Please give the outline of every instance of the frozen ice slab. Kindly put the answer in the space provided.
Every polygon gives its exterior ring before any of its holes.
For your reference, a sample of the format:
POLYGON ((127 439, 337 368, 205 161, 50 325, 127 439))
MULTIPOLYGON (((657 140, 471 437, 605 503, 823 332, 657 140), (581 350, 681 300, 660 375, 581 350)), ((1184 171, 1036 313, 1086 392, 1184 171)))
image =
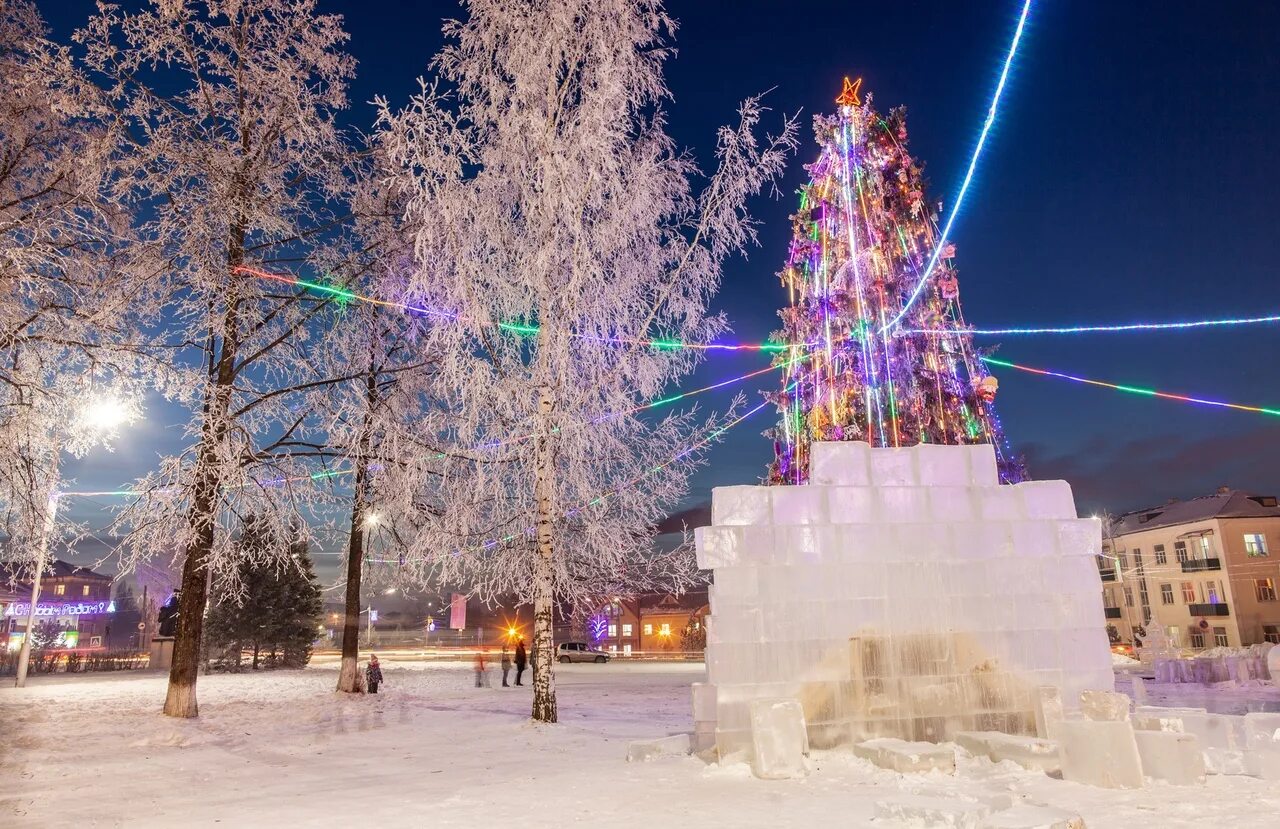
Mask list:
POLYGON ((1057 480, 1029 481, 1020 483, 1013 487, 1020 495, 1028 519, 1076 519, 1077 515, 1071 488, 1067 481, 1057 480))
POLYGON ((664 756, 678 756, 690 754, 691 748, 690 734, 683 733, 656 739, 633 741, 628 744, 627 757, 627 762, 640 762, 652 760, 664 756))
POLYGON ((934 521, 945 524, 974 521, 977 517, 977 509, 973 488, 966 486, 937 486, 928 489, 928 516, 934 521))
POLYGON ((1032 691, 1032 709, 1034 713, 1037 733, 1041 739, 1056 740, 1059 726, 1064 719, 1064 712, 1061 693, 1057 686, 1039 686, 1032 691))
POLYGON ((1186 708, 1147 706, 1136 706, 1133 716, 1134 727, 1138 730, 1169 731, 1179 733, 1184 733, 1182 717, 1185 714, 1206 714, 1207 710, 1203 708, 1186 708))
POLYGON ((804 776, 807 772, 804 756, 808 751, 808 741, 803 709, 796 699, 760 699, 750 702, 752 748, 752 770, 755 775, 763 779, 783 779, 804 776))
POLYGON ((965 487, 971 484, 970 465, 970 453, 958 447, 932 444, 919 444, 914 449, 919 485, 931 487, 965 487))
POLYGON ((1130 700, 1127 695, 1111 691, 1091 690, 1086 690, 1081 693, 1081 711, 1085 718, 1096 721, 1128 721, 1130 717, 1130 700))
POLYGON ((740 526, 745 525, 769 525, 772 519, 772 508, 770 494, 773 487, 738 485, 712 488, 712 524, 740 526))
POLYGON ((1065 720, 1057 725, 1061 755, 1063 779, 1104 788, 1141 788, 1144 784, 1142 766, 1131 722, 1119 721, 1065 720))
POLYGON ((817 486, 776 486, 767 488, 772 498, 772 517, 774 525, 808 525, 829 523, 825 488, 817 486))
POLYGON ((811 444, 810 469, 809 483, 817 485, 842 485, 867 486, 871 484, 870 460, 871 450, 867 442, 815 442, 811 444))
POLYGON ((1247 774, 1273 781, 1280 780, 1280 713, 1249 713, 1244 716, 1244 728, 1246 748, 1245 755, 1245 763, 1247 774))
POLYGON ((945 827, 949 829, 980 829, 987 824, 983 822, 992 812, 992 807, 986 803, 959 797, 932 797, 923 795, 901 794, 875 802, 875 820, 888 821, 896 825, 935 827, 945 827))
POLYGON ((693 706, 693 719, 697 722, 709 722, 714 724, 716 717, 716 686, 705 683, 692 683, 691 690, 693 706))
POLYGON ((985 487, 999 485, 998 467, 994 449, 991 444, 977 444, 961 447, 969 455, 970 481, 972 485, 985 487))
POLYGON ((1085 822, 1080 815, 1052 807, 1021 803, 1008 810, 994 813, 981 824, 982 829, 1085 829, 1085 822))
POLYGON ((895 738, 877 738, 858 743, 853 746, 854 754, 873 763, 877 766, 902 773, 939 770, 952 774, 955 770, 955 752, 948 746, 925 742, 907 741, 895 738))
POLYGON ((1149 777, 1175 785, 1202 785, 1205 781, 1206 768, 1203 754, 1195 735, 1168 731, 1138 730, 1134 732, 1144 774, 1149 777))
POLYGON ((918 486, 919 480, 915 463, 915 454, 911 448, 876 448, 871 451, 870 460, 871 482, 873 486, 918 486))

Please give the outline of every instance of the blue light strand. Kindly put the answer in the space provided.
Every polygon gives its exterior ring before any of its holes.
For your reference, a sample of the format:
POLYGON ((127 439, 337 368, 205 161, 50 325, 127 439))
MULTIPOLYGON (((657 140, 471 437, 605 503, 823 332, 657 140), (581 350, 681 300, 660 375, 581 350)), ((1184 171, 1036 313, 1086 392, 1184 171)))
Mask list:
MULTIPOLYGON (((987 329, 979 328, 967 328, 963 331, 969 334, 999 336, 1054 334, 1100 333, 1118 333, 1136 331, 1178 330, 1258 324, 1280 322, 1280 314, 1266 316, 1152 323, 1136 323, 1105 325, 1090 325, 1051 327, 987 329)), ((940 331, 917 329, 899 331, 904 334, 953 334, 953 331, 940 331)))
POLYGON ((998 105, 1024 30, 1032 0, 1024 0, 1024 4, 989 110, 960 189, 923 275, 898 314, 877 332, 882 335, 902 319, 923 291, 947 243, 953 225, 975 172, 976 166, 991 128, 995 121, 998 105))

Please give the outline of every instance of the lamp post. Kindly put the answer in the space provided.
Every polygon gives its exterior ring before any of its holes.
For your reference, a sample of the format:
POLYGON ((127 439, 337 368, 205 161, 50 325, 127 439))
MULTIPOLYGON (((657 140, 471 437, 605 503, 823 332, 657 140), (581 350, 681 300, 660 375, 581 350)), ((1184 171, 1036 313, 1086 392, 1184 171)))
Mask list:
MULTIPOLYGON (((56 525, 56 517, 59 501, 63 494, 57 490, 57 469, 62 447, 55 439, 51 456, 53 480, 47 499, 45 517, 37 550, 26 630, 23 636, 16 673, 15 687, 24 687, 27 677, 42 576, 48 557, 50 541, 56 525)), ((91 402, 80 418, 82 426, 94 432, 105 432, 133 419, 133 414, 129 407, 117 400, 110 398, 102 398, 91 402)))

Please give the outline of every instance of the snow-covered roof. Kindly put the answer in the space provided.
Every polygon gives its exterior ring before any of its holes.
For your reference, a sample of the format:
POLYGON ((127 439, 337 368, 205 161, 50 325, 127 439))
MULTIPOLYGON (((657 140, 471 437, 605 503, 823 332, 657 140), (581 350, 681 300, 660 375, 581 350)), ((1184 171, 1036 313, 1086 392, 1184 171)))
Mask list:
POLYGON ((1117 536, 1159 528, 1212 519, 1258 517, 1280 517, 1280 503, 1275 495, 1259 495, 1239 490, 1226 490, 1221 492, 1184 501, 1175 500, 1165 504, 1124 514, 1114 519, 1111 532, 1117 536))

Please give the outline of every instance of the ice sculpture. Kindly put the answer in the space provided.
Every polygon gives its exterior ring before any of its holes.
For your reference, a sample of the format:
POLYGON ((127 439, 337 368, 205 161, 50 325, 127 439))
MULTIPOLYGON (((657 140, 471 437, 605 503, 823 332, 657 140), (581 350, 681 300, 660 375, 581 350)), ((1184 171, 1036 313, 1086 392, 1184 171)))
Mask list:
POLYGON ((1036 734, 1033 695, 1038 686, 1056 686, 1069 705, 1086 689, 1113 689, 1113 678, 1096 557, 1102 535, 1097 520, 1077 518, 1070 487, 1060 480, 998 485, 995 455, 990 445, 873 448, 862 442, 814 443, 809 484, 800 486, 731 486, 714 490, 711 526, 696 529, 698 566, 714 571, 706 653, 708 680, 696 715, 697 734, 713 734, 721 755, 751 746, 750 703, 756 699, 790 697, 802 704, 811 746, 823 747, 881 737, 940 742, 963 730, 1036 734))

